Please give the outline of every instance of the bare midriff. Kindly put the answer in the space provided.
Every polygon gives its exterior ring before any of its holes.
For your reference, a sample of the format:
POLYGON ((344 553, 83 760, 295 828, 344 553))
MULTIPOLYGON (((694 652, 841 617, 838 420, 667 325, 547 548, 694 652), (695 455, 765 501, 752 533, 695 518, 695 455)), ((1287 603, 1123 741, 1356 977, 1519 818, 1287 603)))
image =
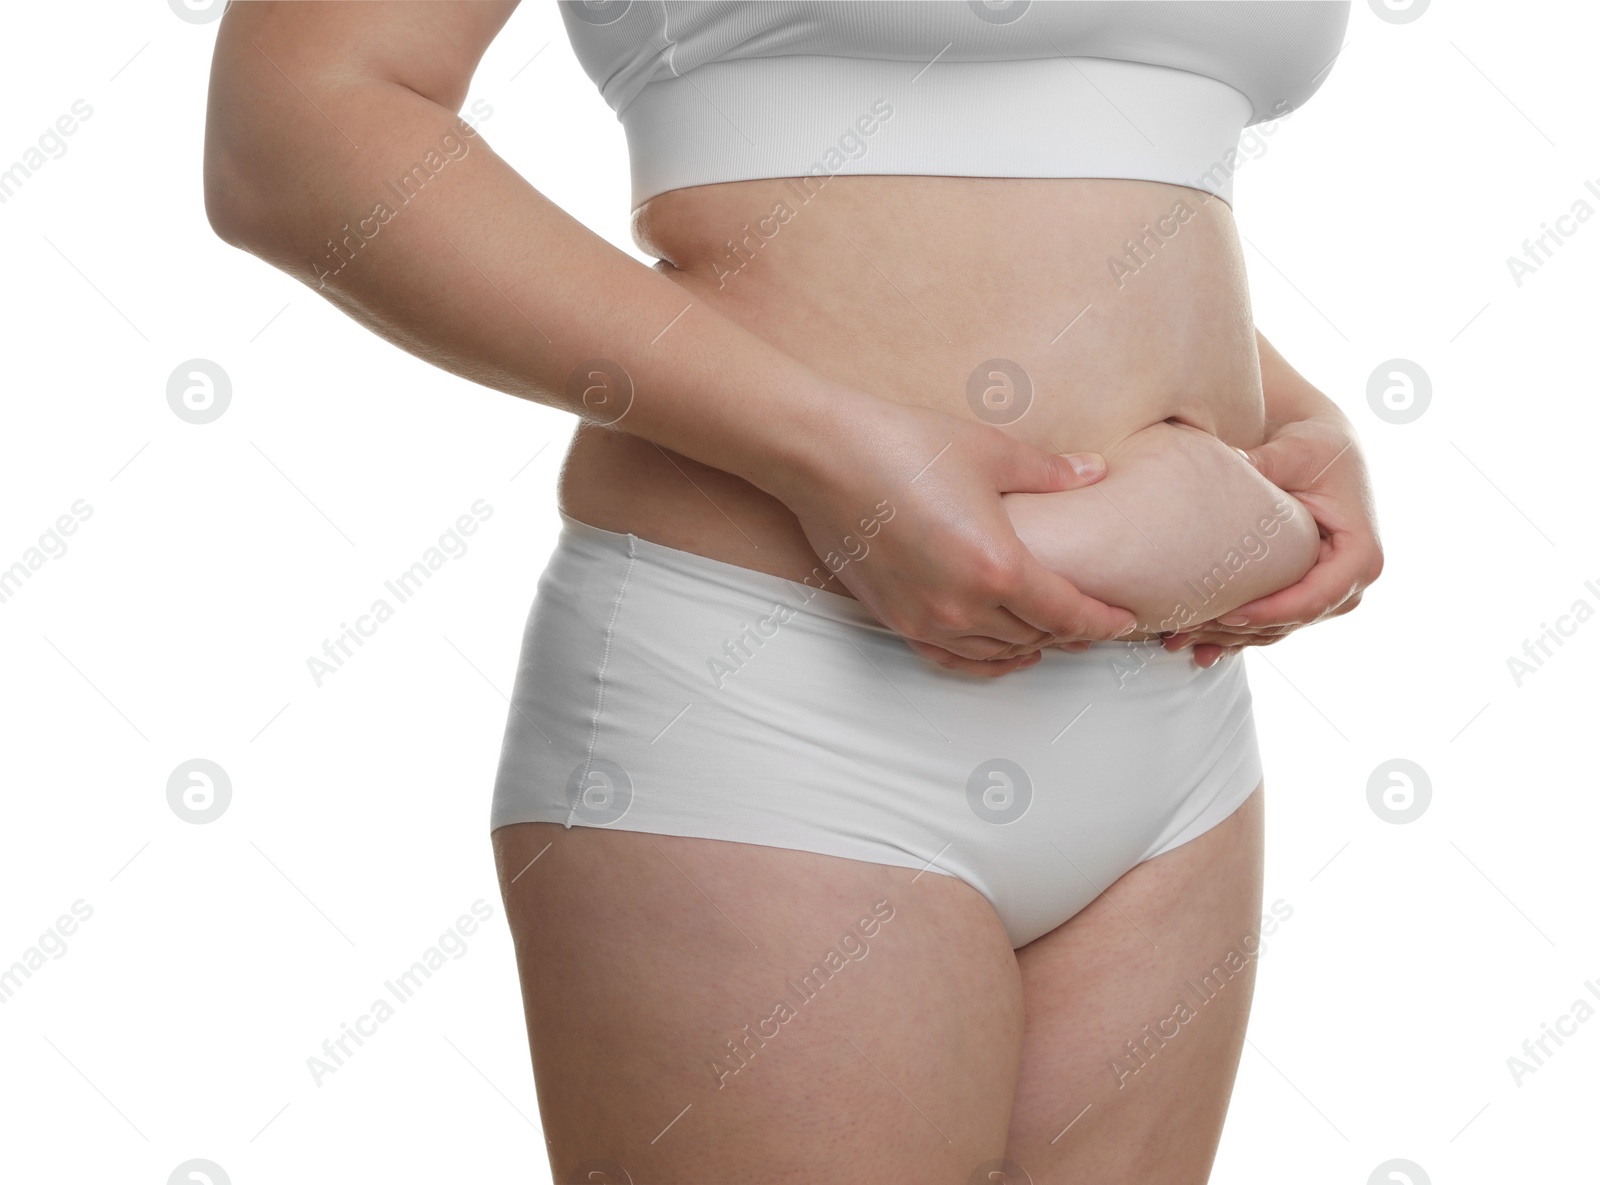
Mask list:
MULTIPOLYGON (((883 398, 985 422, 1054 453, 1097 451, 1108 457, 1108 484, 1118 475, 1118 457, 1166 449, 1166 433, 1185 445, 1203 432, 1220 454, 1262 442, 1265 417, 1259 361, 1239 239, 1228 204, 1195 188, 1139 180, 848 176, 817 183, 778 179, 699 186, 661 193, 634 212, 634 240, 692 300, 716 309, 825 377, 883 398)), ((760 488, 621 431, 585 424, 577 433, 562 473, 562 511, 584 522, 797 581, 817 571, 820 562, 791 511, 760 488)), ((1203 520, 1208 511, 1191 496, 1172 499, 1169 517, 1203 520)), ((1263 482, 1244 464, 1240 480, 1263 482)), ((825 587, 847 593, 835 578, 825 587)))

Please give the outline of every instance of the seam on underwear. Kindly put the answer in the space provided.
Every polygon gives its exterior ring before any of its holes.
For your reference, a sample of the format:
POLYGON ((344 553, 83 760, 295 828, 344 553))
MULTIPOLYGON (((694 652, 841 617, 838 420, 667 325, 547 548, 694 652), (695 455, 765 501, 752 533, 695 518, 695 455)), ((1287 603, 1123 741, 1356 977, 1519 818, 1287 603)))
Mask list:
POLYGON ((674 77, 681 76, 675 65, 675 51, 677 47, 677 43, 671 39, 668 30, 668 21, 669 11, 665 0, 659 0, 661 7, 661 35, 665 45, 665 62, 674 77))
MULTIPOLYGON (((578 783, 580 790, 586 784, 598 738, 599 721, 603 710, 605 694, 605 675, 612 647, 615 626, 636 559, 635 538, 631 533, 627 535, 628 551, 628 564, 618 588, 607 623, 601 657, 597 674, 597 699, 591 723, 591 734, 578 783)), ((565 824, 569 829, 572 825, 579 799, 573 798, 565 824)))
MULTIPOLYGON (((1229 765, 1224 781, 1230 781, 1249 758, 1248 745, 1240 749, 1235 747, 1235 743, 1238 739, 1239 735, 1252 725, 1254 720, 1254 703, 1246 712, 1244 718, 1228 737, 1224 744, 1224 751, 1234 753, 1234 759, 1229 765)), ((1167 842, 1161 849, 1145 857, 1140 862, 1144 862, 1165 854, 1181 844, 1175 843, 1177 836, 1167 842)), ((1217 766, 1213 765, 1203 777, 1209 778, 1216 774, 1217 766)), ((1214 797, 1199 814, 1203 814, 1210 810, 1215 801, 1214 797)), ((1193 819, 1178 832, 1180 836, 1193 825, 1193 819)), ((1241 652, 1233 657, 1242 660, 1244 656, 1241 652)), ((1259 755, 1259 740, 1256 747, 1259 755)), ((1199 836, 1190 836, 1191 840, 1199 836)), ((1190 793, 1191 797, 1193 793, 1191 789, 1190 793)), ((1185 843, 1190 841, 1185 839, 1185 843)), ((1234 809, 1238 809, 1237 805, 1234 809)))

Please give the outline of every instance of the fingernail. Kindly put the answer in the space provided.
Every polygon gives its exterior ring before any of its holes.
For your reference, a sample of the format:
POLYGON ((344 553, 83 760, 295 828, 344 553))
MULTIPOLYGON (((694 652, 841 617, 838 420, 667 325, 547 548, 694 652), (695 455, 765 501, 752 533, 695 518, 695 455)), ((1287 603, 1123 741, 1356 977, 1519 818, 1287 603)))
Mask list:
POLYGON ((1104 458, 1100 453, 1083 453, 1065 454, 1066 459, 1077 476, 1082 477, 1096 476, 1103 473, 1106 469, 1104 458))
POLYGON ((1120 638, 1132 633, 1136 630, 1138 623, 1136 621, 1131 623, 1115 634, 1113 637, 1120 638))
POLYGON ((1248 624, 1248 617, 1241 614, 1231 614, 1219 618, 1218 620, 1221 624, 1231 626, 1240 626, 1248 624))

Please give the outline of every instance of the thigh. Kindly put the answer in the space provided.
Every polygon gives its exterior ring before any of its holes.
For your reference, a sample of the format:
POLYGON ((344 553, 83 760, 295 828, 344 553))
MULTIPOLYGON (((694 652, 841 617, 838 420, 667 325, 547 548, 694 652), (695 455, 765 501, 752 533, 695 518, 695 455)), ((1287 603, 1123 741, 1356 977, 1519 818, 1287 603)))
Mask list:
POLYGON ((1114 1185, 1159 1181, 1166 1185, 1198 1185, 1208 1180, 1239 1061, 1253 989, 1262 895, 1263 790, 1260 785, 1238 811, 1194 840, 1133 868, 1073 919, 1016 952, 1024 990, 1025 1024, 1019 1076, 1006 1157, 1024 1170, 1033 1185, 1086 1181, 1114 1185))
POLYGON ((990 903, 966 882, 945 875, 802 851, 716 840, 533 822, 503 826, 492 833, 507 916, 514 938, 541 1114, 556 1185, 578 1180, 671 1185, 913 1179, 925 1185, 966 1185, 974 1169, 1003 1155, 1024 1018, 1014 951, 990 903))

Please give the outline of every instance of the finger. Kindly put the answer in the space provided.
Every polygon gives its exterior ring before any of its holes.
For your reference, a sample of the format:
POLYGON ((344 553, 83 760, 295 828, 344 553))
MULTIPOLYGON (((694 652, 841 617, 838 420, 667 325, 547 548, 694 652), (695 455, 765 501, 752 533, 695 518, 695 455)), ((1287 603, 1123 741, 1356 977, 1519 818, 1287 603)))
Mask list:
POLYGON ((908 618, 893 611, 897 606, 869 604, 868 608, 881 622, 908 641, 921 643, 960 657, 978 661, 1007 659, 1033 652, 1055 639, 1044 630, 1022 620, 1002 606, 978 601, 975 616, 955 612, 956 594, 948 589, 946 602, 926 606, 924 612, 908 618))
POLYGON ((1024 621, 1002 606, 991 606, 981 612, 962 634, 928 634, 916 639, 967 659, 985 662, 1003 660, 1038 652, 1056 639, 1049 632, 1024 621))
POLYGON ((1047 568, 1028 552, 1025 556, 1021 587, 1004 607, 1024 622, 1048 633, 1055 641, 1109 640, 1132 633, 1137 627, 1137 619, 1130 610, 1109 605, 1083 594, 1068 580, 1047 568))
POLYGON ((1361 587, 1362 556, 1348 535, 1336 535, 1315 566, 1297 583, 1241 606, 1218 619, 1223 625, 1307 624, 1318 620, 1354 595, 1361 587))
POLYGON ((1209 645, 1228 646, 1240 646, 1275 642, 1291 633, 1296 627, 1285 626, 1251 631, 1213 631, 1209 630, 1195 631, 1185 636, 1188 640, 1181 645, 1174 645, 1172 639, 1163 639, 1163 647, 1170 652, 1189 646, 1209 645))
POLYGON ((1195 653, 1195 660, 1198 665, 1208 669, 1232 655, 1239 653, 1245 647, 1241 646, 1208 646, 1203 648, 1197 647, 1195 653))
POLYGON ((1094 643, 1088 639, 1069 642, 1055 643, 1050 647, 1072 653, 1081 653, 1088 650, 1094 643))
POLYGON ((1278 636, 1303 627, 1303 623, 1275 623, 1250 626, 1226 626, 1213 621, 1187 632, 1191 641, 1215 641, 1220 639, 1229 644, 1261 636, 1278 636))
POLYGON ((961 673, 993 678, 1035 665, 1042 660, 1042 652, 1036 650, 1030 653, 1006 658, 985 660, 971 659, 955 653, 935 644, 906 639, 907 643, 914 652, 944 668, 961 673))
POLYGON ((1204 647, 1196 647, 1194 659, 1196 663, 1203 668, 1208 669, 1232 655, 1239 652, 1240 647, 1225 647, 1208 646, 1204 647))
POLYGON ((1334 609, 1330 611, 1329 616, 1341 616, 1351 611, 1360 605, 1364 590, 1357 592, 1334 609))
POLYGON ((1306 489, 1324 464, 1318 452, 1304 438, 1289 435, 1277 437, 1249 450, 1240 450, 1248 461, 1271 483, 1292 494, 1306 489))
POLYGON ((929 646, 945 655, 981 663, 1002 662, 1037 652, 1039 646, 1026 640, 1038 637, 1039 631, 1023 625, 1018 632, 1020 636, 1014 640, 975 632, 961 635, 941 636, 936 642, 925 638, 914 639, 907 636, 907 640, 915 645, 929 646))
POLYGON ((1082 452, 1067 454, 1056 454, 1066 465, 1072 476, 1061 489, 1070 489, 1081 488, 1096 483, 1104 477, 1107 471, 1107 465, 1103 455, 1095 452, 1082 452))
POLYGON ((1049 493, 1084 487, 1099 481, 1106 474, 1106 463, 1102 454, 1092 452, 1056 454, 1000 434, 1000 439, 1005 450, 996 472, 998 492, 1022 492, 1049 493))

